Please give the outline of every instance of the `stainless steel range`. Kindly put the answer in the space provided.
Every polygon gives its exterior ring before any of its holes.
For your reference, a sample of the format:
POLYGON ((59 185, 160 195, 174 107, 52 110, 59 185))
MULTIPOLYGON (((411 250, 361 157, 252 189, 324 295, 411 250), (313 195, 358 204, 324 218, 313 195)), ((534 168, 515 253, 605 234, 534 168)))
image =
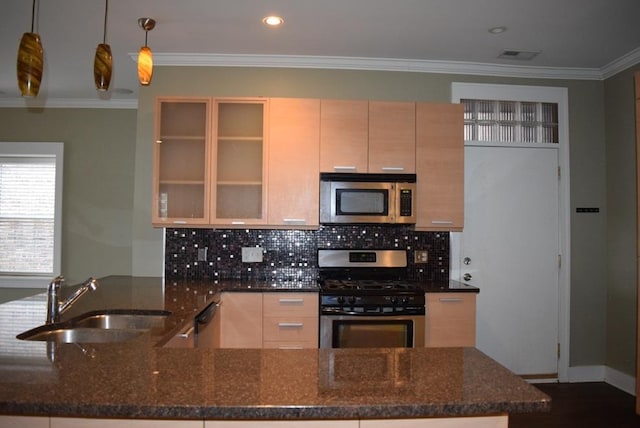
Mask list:
POLYGON ((318 255, 320 298, 320 348, 370 347, 424 347, 424 333, 425 295, 421 287, 407 278, 407 252, 403 250, 326 250, 320 249, 318 255))

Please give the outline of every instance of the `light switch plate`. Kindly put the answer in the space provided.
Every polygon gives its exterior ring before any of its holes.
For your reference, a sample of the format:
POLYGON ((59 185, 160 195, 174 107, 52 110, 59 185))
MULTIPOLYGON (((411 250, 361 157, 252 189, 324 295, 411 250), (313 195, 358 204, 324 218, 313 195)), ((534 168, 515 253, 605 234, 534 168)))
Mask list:
POLYGON ((248 263, 263 262, 263 249, 260 247, 242 247, 241 252, 242 250, 242 263, 248 263))

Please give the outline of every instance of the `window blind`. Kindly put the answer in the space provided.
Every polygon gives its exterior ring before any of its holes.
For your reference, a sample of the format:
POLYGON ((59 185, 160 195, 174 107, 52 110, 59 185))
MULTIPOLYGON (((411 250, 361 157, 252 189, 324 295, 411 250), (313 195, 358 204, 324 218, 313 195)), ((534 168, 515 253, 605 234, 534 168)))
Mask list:
POLYGON ((0 156, 0 274, 17 275, 52 275, 54 268, 54 243, 56 180, 56 158, 51 156, 0 156))

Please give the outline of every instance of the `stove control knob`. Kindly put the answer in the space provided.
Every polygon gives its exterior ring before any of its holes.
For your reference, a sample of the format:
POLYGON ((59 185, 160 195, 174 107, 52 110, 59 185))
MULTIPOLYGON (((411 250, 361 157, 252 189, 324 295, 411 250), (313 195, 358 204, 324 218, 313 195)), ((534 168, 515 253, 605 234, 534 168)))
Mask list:
POLYGON ((398 300, 396 296, 391 296, 390 300, 393 305, 397 304, 397 300, 398 300))
POLYGON ((350 296, 348 299, 349 304, 353 307, 356 302, 356 300, 355 296, 350 296))
POLYGON ((405 296, 403 297, 402 298, 402 304, 406 306, 409 301, 409 298, 405 296))
POLYGON ((340 306, 344 305, 345 301, 345 300, 343 296, 339 296, 337 299, 337 301, 340 306))

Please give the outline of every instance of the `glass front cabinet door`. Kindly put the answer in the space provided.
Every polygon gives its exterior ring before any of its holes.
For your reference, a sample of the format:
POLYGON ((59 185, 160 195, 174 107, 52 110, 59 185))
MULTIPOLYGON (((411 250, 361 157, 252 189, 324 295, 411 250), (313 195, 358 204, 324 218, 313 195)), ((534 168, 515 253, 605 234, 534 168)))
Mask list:
POLYGON ((160 226, 173 226, 207 224, 209 220, 209 199, 211 192, 208 162, 209 156, 211 101, 207 98, 190 98, 186 99, 158 98, 156 106, 153 182, 154 190, 152 199, 152 224, 160 226))
POLYGON ((265 128, 268 104, 266 99, 215 99, 214 104, 214 154, 212 164, 213 195, 211 199, 212 224, 231 225, 266 224, 266 154, 265 128))

